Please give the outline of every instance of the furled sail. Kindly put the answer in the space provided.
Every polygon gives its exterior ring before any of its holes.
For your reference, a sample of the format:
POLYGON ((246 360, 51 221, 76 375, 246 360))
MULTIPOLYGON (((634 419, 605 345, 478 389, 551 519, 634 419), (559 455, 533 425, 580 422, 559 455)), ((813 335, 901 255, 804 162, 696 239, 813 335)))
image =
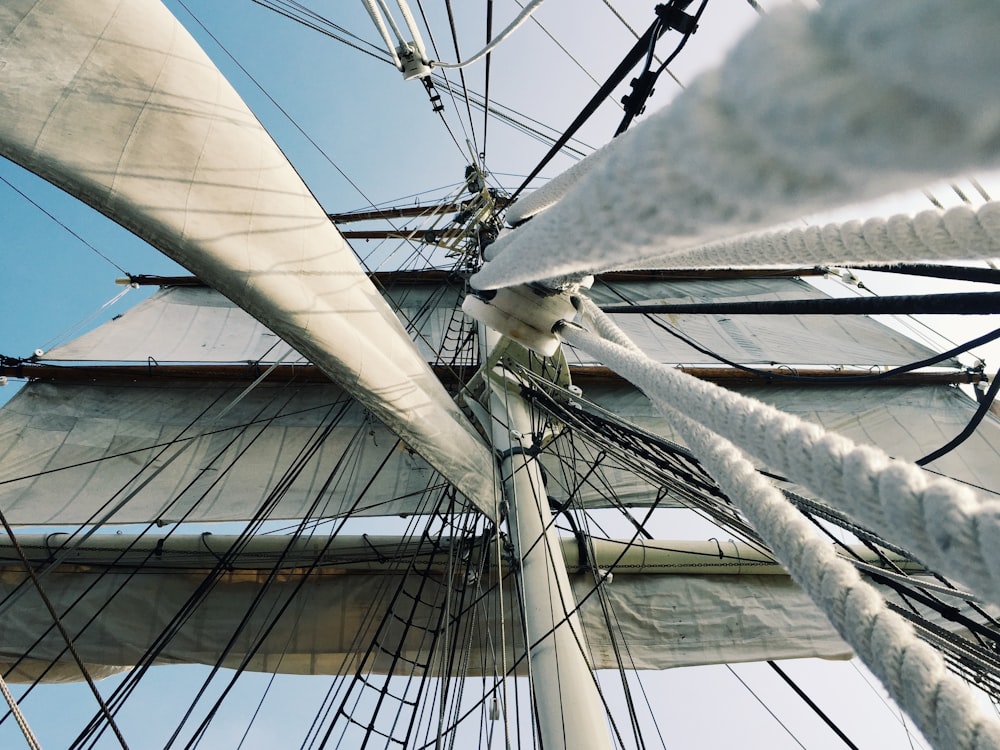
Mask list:
POLYGON ((433 464, 485 513, 494 514, 494 478, 480 469, 492 461, 488 450, 436 379, 358 265, 348 247, 282 153, 190 35, 157 1, 113 0, 90 3, 17 1, 0 11, 0 153, 63 188, 153 244, 253 314, 309 358, 433 464))

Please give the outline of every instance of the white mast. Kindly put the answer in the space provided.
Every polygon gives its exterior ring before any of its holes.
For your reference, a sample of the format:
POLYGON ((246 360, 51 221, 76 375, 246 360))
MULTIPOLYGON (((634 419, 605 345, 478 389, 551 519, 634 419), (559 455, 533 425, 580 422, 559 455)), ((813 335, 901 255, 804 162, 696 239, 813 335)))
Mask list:
MULTIPOLYGON (((508 527, 513 545, 516 573, 519 577, 524 610, 531 685, 541 743, 546 750, 611 749, 605 711, 587 655, 585 641, 559 540, 553 525, 541 469, 535 457, 533 427, 540 422, 527 403, 519 396, 519 382, 498 366, 486 379, 489 387, 489 429, 499 460, 499 469, 508 510, 508 527)), ((496 334, 483 327, 484 339, 496 341, 496 334)))

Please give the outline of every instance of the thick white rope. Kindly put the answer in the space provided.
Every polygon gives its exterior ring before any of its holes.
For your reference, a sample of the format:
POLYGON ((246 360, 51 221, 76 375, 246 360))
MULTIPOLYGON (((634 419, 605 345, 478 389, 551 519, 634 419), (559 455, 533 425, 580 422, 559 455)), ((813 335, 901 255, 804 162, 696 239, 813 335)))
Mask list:
POLYGON ((982 710, 968 687, 949 671, 941 654, 918 637, 909 623, 888 608, 880 592, 862 579, 853 565, 838 556, 830 545, 772 484, 768 483, 734 445, 691 421, 663 403, 657 402, 709 473, 745 515, 791 575, 829 619, 834 627, 915 723, 936 749, 1000 748, 1000 721, 982 710))
POLYGON ((1000 101, 997 97, 996 70, 1000 69, 1000 48, 994 37, 1000 25, 1000 4, 992 0, 879 0, 827 0, 815 12, 794 6, 767 14, 732 51, 720 69, 701 77, 666 107, 619 137, 594 166, 558 203, 497 243, 496 257, 471 279, 475 288, 486 289, 616 268, 771 227, 840 204, 856 202, 1000 162, 1000 101))
POLYGON ((580 303, 580 312, 584 315, 592 329, 604 339, 624 348, 641 355, 642 351, 621 328, 588 297, 580 295, 573 298, 580 303))
POLYGON ((369 14, 377 30, 382 38, 393 61, 397 69, 402 70, 402 65, 396 51, 396 47, 392 41, 381 13, 376 4, 376 0, 361 0, 369 14))
MULTIPOLYGON (((669 417, 697 458, 749 520, 795 580, 827 616, 837 631, 879 679, 936 748, 1000 748, 1000 721, 982 711, 967 687, 949 671, 941 655, 917 637, 911 625, 890 610, 877 590, 862 580, 853 565, 837 556, 832 547, 772 484, 757 472, 745 455, 732 443, 673 408, 674 402, 661 399, 656 391, 646 391, 657 407, 669 417)), ((583 306, 599 330, 608 332, 618 343, 607 344, 626 354, 603 361, 617 363, 626 358, 645 358, 631 340, 589 300, 583 306)), ((568 342, 582 337, 589 343, 600 340, 591 334, 581 336, 579 331, 566 329, 568 342)))
POLYGON ((611 366, 655 400, 662 401, 728 439, 744 451, 816 494, 888 539, 905 546, 927 566, 961 582, 993 604, 1000 602, 1000 502, 980 497, 957 482, 930 475, 911 463, 894 460, 878 448, 863 446, 772 407, 698 379, 570 325, 560 332, 561 338, 611 366))
POLYGON ((419 27, 406 0, 398 0, 398 5, 408 28, 421 61, 426 64, 429 60, 419 27))
POLYGON ((398 45, 402 46, 406 43, 406 39, 397 23, 392 15, 391 11, 387 4, 386 0, 376 0, 396 37, 398 45))
POLYGON ((734 239, 647 261, 646 265, 662 268, 768 266, 778 262, 792 264, 851 264, 964 259, 991 259, 1000 255, 1000 203, 990 202, 975 210, 963 205, 943 212, 936 210, 923 211, 912 217, 903 215, 819 226, 811 226, 734 239))
POLYGON ((616 139, 603 148, 580 160, 535 190, 520 198, 506 209, 505 220, 509 225, 514 226, 532 218, 561 201, 585 176, 599 166, 608 153, 612 153, 616 144, 621 143, 620 139, 616 139))

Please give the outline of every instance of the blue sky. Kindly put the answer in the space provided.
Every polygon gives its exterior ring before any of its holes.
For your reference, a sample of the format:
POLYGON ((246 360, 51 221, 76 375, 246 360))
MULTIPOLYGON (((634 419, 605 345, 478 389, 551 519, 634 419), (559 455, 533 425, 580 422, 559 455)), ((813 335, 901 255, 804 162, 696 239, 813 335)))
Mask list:
MULTIPOLYGON (((198 17, 288 115, 293 123, 237 69, 176 2, 168 2, 246 98, 329 211, 366 207, 368 198, 378 203, 457 183, 462 177, 471 130, 463 131, 445 90, 448 121, 460 143, 454 144, 417 82, 406 83, 390 68, 248 2, 189 2, 198 17), (308 143, 299 128, 319 145, 308 143)), ((172 274, 177 267, 134 237, 9 163, 1 162, 0 187, 0 284, 6 305, 0 320, 0 353, 19 357, 46 348, 123 290, 113 283, 121 268, 131 273, 172 274)), ((798 747, 724 667, 650 677, 651 694, 668 732, 678 738, 670 747, 729 747, 751 735, 756 746, 798 747)), ((494 56, 491 92, 496 99, 559 129, 571 119, 596 86, 531 22, 494 56)), ((789 665, 830 713, 841 713, 846 726, 886 727, 876 740, 884 747, 907 747, 907 739, 892 711, 872 696, 863 678, 850 665, 789 665)), ((550 0, 538 19, 600 79, 632 44, 630 35, 599 2, 587 5, 586 12, 573 0, 550 0)), ((713 61, 756 14, 744 3, 715 3, 675 69, 682 82, 713 61)), ((543 152, 544 147, 492 120, 489 126, 487 164, 502 185, 513 187, 543 152)), ((763 664, 734 667, 761 696, 786 708, 780 715, 810 748, 838 746, 812 716, 803 716, 796 703, 763 664)), ((369 40, 376 37, 360 3, 317 2, 315 7, 369 40)), ((621 114, 608 105, 579 138, 595 147, 608 139, 621 114)), ((171 694, 170 674, 155 684, 132 726, 149 721, 150 707, 186 696, 171 694)), ((52 714, 39 708, 35 725, 57 746, 66 742, 52 714)), ((651 3, 621 4, 634 26, 642 31, 652 19, 651 3)), ((255 747, 276 746, 287 733, 275 718, 252 742, 255 747)), ((463 53, 478 47, 483 29, 460 17, 463 53)), ((137 289, 90 321, 94 323, 120 312, 149 292, 137 289)), ((444 18, 432 22, 446 59, 454 59, 444 18)), ((678 88, 663 77, 650 107, 662 106, 678 88)), ((93 712, 87 697, 67 701, 59 712, 93 712)), ((263 681, 248 679, 239 707, 252 703, 263 681)), ((290 700, 282 712, 309 708, 308 697, 290 700)), ((482 91, 482 66, 469 73, 470 87, 482 91)), ((503 22, 517 10, 509 3, 495 3, 503 22)), ((551 176, 571 162, 561 158, 544 172, 551 176)), ((480 147, 482 119, 474 116, 476 148, 480 147)), ((960 335, 970 326, 962 320, 953 335, 960 335)), ((1 404, 15 388, 0 389, 1 404)), ((667 50, 674 39, 667 36, 660 47, 667 50)), ((5 724, 0 736, 13 744, 5 724)), ((216 746, 230 744, 220 735, 216 746)))

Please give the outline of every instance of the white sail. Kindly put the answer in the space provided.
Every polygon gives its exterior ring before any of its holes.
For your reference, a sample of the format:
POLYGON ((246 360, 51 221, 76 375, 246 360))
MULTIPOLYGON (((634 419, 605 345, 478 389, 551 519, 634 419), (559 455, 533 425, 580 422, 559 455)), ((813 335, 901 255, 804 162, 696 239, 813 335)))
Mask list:
MULTIPOLYGON (((126 364, 138 369, 128 377, 106 375, 107 383, 61 382, 30 384, 0 415, 0 499, 11 522, 22 524, 82 523, 98 514, 110 497, 127 500, 111 520, 118 523, 249 520, 267 503, 271 518, 299 518, 314 506, 325 516, 428 513, 431 493, 446 481, 337 385, 300 379, 306 372, 293 354, 263 382, 244 394, 244 387, 290 346, 216 292, 195 286, 164 289, 126 314, 45 355, 43 362, 126 364), (314 454, 291 476, 283 470, 315 443, 314 454), (237 374, 226 376, 206 363, 233 364, 237 374), (179 373, 170 364, 202 363, 179 373), (315 436, 325 425, 333 429, 319 442, 315 436), (229 384, 211 380, 231 376, 229 384)), ((735 385, 740 391, 864 443, 880 446, 913 461, 942 446, 961 431, 976 408, 973 402, 949 384, 853 386, 845 375, 840 384, 735 385)), ((752 325, 736 316, 690 315, 673 316, 671 325, 705 349, 742 363, 767 364, 776 375, 793 375, 805 353, 818 354, 821 340, 829 375, 851 365, 860 371, 926 358, 930 351, 866 318, 758 316, 752 325)), ((604 458, 588 482, 576 487, 574 477, 587 474, 601 449, 587 448, 567 434, 542 455, 553 494, 562 499, 573 497, 587 507, 677 505, 678 501, 613 457, 604 458)), ((610 276, 599 280, 591 294, 601 301, 614 301, 613 289, 631 299, 721 300, 820 298, 824 295, 799 280, 782 278, 725 280, 635 280, 610 276)), ((405 285, 405 295, 390 285, 388 292, 402 320, 416 321, 412 337, 430 361, 443 349, 458 295, 438 292, 436 284, 414 278, 405 285)), ((1000 443, 1000 424, 989 416, 969 440, 931 465, 936 470, 980 486, 989 486, 1000 443)), ((588 382, 577 372, 588 399, 642 428, 676 443, 682 440, 668 422, 655 414, 645 396, 620 382, 588 382)), ((640 315, 615 315, 655 360, 674 363, 718 364, 718 360, 665 333, 640 315)), ((568 350, 571 365, 593 366, 568 350)))
POLYGON ((479 470, 490 458, 486 447, 434 378, 352 256, 348 246, 268 134, 182 26, 157 2, 107 0, 99 4, 19 2, 5 9, 0 35, 5 61, 0 74, 0 152, 95 207, 201 276, 279 333, 347 389, 448 476, 482 511, 493 514, 494 480, 479 470))
MULTIPOLYGON (((358 644, 374 640, 380 619, 371 613, 387 611, 404 577, 334 571, 284 575, 274 583, 267 573, 226 572, 157 658, 157 664, 188 663, 213 664, 223 656, 223 665, 236 669, 247 658, 246 668, 256 671, 301 674, 337 674, 362 667, 384 673, 397 654, 414 661, 422 656, 423 629, 436 627, 448 588, 436 580, 424 589, 423 599, 431 603, 414 614, 412 624, 384 633, 385 651, 369 664, 358 644), (244 626, 239 642, 228 655, 219 649, 240 625, 244 626), (291 603, 259 644, 260 634, 275 618, 275 611, 291 603), (254 597, 263 592, 266 598, 255 604, 254 597)), ((611 669, 617 665, 612 638, 628 641, 634 668, 645 669, 803 657, 849 658, 852 654, 804 594, 787 577, 779 576, 620 576, 606 591, 622 631, 612 635, 603 627, 604 615, 595 597, 580 610, 596 669, 611 669), (679 612, 676 601, 692 602, 679 612)), ((46 589, 87 664, 130 665, 138 662, 205 578, 203 571, 186 576, 74 573, 70 569, 49 579, 46 589), (162 616, 149 617, 148 607, 162 616)), ((62 661, 66 642, 53 630, 40 645, 32 645, 50 624, 47 614, 32 617, 27 614, 40 609, 37 598, 30 594, 3 616, 4 637, 0 665, 14 668, 19 681, 34 682, 40 671, 16 669, 17 657, 26 655, 31 665, 62 661)), ((515 588, 504 586, 505 611, 498 610, 499 589, 481 598, 482 612, 474 638, 458 647, 468 651, 468 662, 454 667, 469 678, 492 673, 498 654, 491 653, 489 642, 502 620, 517 621, 515 588)), ((524 641, 519 634, 509 639, 506 658, 513 667, 523 655, 524 641)), ((574 576, 574 592, 581 598, 593 589, 593 576, 574 576)), ((18 574, 5 575, 1 593, 8 594, 19 581, 18 574)), ((523 663, 515 673, 527 674, 523 663)), ((416 575, 407 586, 416 589, 416 575)))
MULTIPOLYGON (((291 565, 272 582, 270 569, 288 542, 275 536, 250 544, 234 562, 236 569, 212 577, 211 595, 198 598, 196 607, 157 657, 157 664, 215 662, 218 658, 234 668, 246 659, 249 670, 296 674, 333 674, 356 669, 369 657, 356 643, 398 644, 405 658, 419 660, 427 649, 422 629, 437 627, 450 588, 462 586, 450 576, 466 576, 474 565, 455 571, 447 551, 421 551, 419 544, 385 537, 314 540, 293 545, 291 565), (418 609, 410 615, 416 628, 382 621, 377 613, 391 610, 398 587, 416 592, 422 574, 399 572, 415 553, 434 580, 420 590, 418 609), (220 650, 234 631, 242 633, 227 655, 220 650), (304 568, 322 560, 317 571, 304 568)), ((581 615, 595 669, 615 668, 614 639, 628 642, 633 668, 642 670, 784 658, 849 658, 850 651, 781 568, 748 545, 660 541, 647 544, 624 541, 598 544, 596 563, 617 565, 617 576, 601 586, 606 605, 593 596, 594 573, 581 571, 571 578, 576 595, 585 600, 581 615), (602 606, 612 606, 617 616, 617 632, 604 629, 602 606)), ((207 569, 235 540, 213 536, 166 539, 156 545, 119 538, 78 551, 45 588, 85 661, 100 670, 137 662, 206 579, 207 569), (128 570, 140 562, 146 570, 138 575, 128 570), (124 570, 108 573, 102 568, 109 563, 124 570)), ((4 638, 0 651, 18 681, 58 681, 67 678, 65 646, 35 596, 28 596, 1 616, 4 638), (52 672, 40 673, 51 661, 56 663, 52 672)), ((460 647, 468 662, 450 667, 463 676, 489 675, 492 670, 489 640, 503 621, 518 617, 515 591, 509 576, 502 589, 491 588, 472 605, 484 615, 460 647)), ((517 634, 506 643, 506 660, 517 674, 526 674, 523 635, 517 634)), ((25 577, 14 566, 0 572, 0 593, 6 595, 25 577)), ((381 649, 368 666, 380 674, 389 666, 394 655, 381 649)), ((21 546, 33 556, 45 553, 46 542, 22 539, 21 546)), ((575 544, 566 539, 562 551, 576 568, 581 562, 575 544)), ((436 662, 431 671, 439 676, 446 667, 436 662)), ((13 550, 4 548, 0 557, 11 558, 13 550)))

